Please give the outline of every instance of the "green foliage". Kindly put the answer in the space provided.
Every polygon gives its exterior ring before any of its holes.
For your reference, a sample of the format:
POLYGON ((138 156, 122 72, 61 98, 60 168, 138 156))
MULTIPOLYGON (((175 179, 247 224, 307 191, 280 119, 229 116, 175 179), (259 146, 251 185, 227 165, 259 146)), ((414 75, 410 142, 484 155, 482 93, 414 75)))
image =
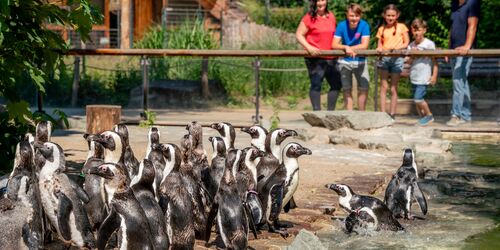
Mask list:
POLYGON ((270 118, 271 125, 270 127, 270 131, 279 127, 280 120, 279 113, 281 108, 276 98, 271 97, 266 99, 266 102, 271 105, 273 112, 273 113, 270 118))
POLYGON ((153 126, 156 120, 156 113, 153 111, 145 110, 144 113, 145 120, 144 120, 139 123, 139 127, 147 128, 148 127, 153 126))

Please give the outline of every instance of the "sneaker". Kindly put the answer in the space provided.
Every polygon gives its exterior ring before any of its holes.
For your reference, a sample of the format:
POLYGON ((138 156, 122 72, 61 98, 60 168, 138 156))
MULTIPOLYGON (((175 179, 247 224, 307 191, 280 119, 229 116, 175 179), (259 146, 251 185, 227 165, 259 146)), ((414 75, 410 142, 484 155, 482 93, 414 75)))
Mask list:
POLYGON ((392 122, 395 122, 395 114, 389 114, 390 118, 391 118, 392 122))
POLYGON ((434 121, 434 119, 432 115, 428 115, 430 116, 426 116, 418 120, 418 125, 422 126, 426 126, 434 121))
POLYGON ((450 120, 445 124, 452 127, 454 127, 458 126, 462 127, 467 126, 471 126, 471 121, 464 120, 456 116, 452 116, 450 120))

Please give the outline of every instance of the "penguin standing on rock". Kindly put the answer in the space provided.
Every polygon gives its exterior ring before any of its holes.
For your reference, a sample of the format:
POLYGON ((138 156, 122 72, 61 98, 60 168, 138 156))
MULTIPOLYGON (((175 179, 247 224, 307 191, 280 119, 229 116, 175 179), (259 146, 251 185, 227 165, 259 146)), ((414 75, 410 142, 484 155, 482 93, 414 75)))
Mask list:
POLYGON ((397 231, 405 230, 403 226, 397 221, 392 213, 389 209, 383 202, 378 199, 374 197, 361 195, 357 195, 350 187, 344 184, 327 184, 326 187, 336 192, 339 196, 339 204, 346 212, 350 213, 360 209, 366 207, 372 210, 376 220, 378 221, 378 229, 397 231))
POLYGON ((64 174, 65 166, 64 152, 60 146, 54 143, 48 142, 42 144, 37 142, 35 145, 35 165, 41 169, 39 175, 39 186, 42 206, 50 222, 55 229, 60 238, 66 243, 80 247, 95 248, 95 241, 88 218, 82 203, 88 202, 88 198, 84 190, 75 184, 64 174))
POLYGON ((228 152, 226 160, 226 166, 223 177, 221 180, 214 204, 212 207, 207 225, 207 234, 205 238, 206 242, 208 242, 210 235, 210 229, 212 226, 214 217, 216 216, 219 232, 224 243, 226 249, 246 249, 248 244, 248 223, 247 216, 245 211, 236 185, 236 181, 233 175, 233 168, 237 168, 241 160, 241 150, 233 149, 228 152))
POLYGON ((164 215, 166 227, 166 231, 170 242, 171 249, 193 249, 195 242, 195 233, 193 213, 194 206, 190 195, 183 180, 181 169, 181 150, 174 144, 161 144, 161 149, 168 163, 169 162, 173 162, 172 168, 168 175, 165 176, 159 188, 159 203, 164 215))
POLYGON ((210 127, 218 131, 222 138, 224 142, 226 149, 226 154, 230 149, 234 149, 235 134, 235 130, 233 126, 229 123, 225 122, 221 122, 217 123, 214 123, 210 125, 210 127))
POLYGON ((144 211, 148 220, 152 235, 152 239, 156 249, 168 249, 169 245, 168 239, 166 233, 165 221, 162 219, 163 215, 162 210, 155 198, 155 195, 153 187, 153 183, 155 176, 155 170, 152 163, 148 159, 144 159, 140 165, 139 173, 132 181, 130 185, 134 193, 134 194, 144 211))
POLYGON ((155 172, 153 186, 155 196, 157 196, 157 191, 160 185, 163 178, 164 171, 166 163, 165 158, 164 158, 159 146, 160 144, 160 132, 157 127, 151 127, 148 134, 148 141, 146 157, 145 158, 151 161, 153 165, 155 172))
POLYGON ((251 136, 251 145, 257 148, 261 151, 266 151, 265 145, 266 141, 266 137, 268 133, 268 131, 263 127, 259 125, 253 125, 253 126, 241 128, 241 131, 247 133, 251 136))
POLYGON ((145 213, 135 196, 131 188, 129 187, 130 181, 126 168, 122 164, 106 163, 102 165, 93 167, 89 169, 88 174, 95 174, 105 179, 104 183, 106 190, 113 190, 112 195, 109 202, 110 208, 108 215, 98 230, 97 245, 97 249, 105 249, 108 242, 112 234, 116 231, 118 235, 118 249, 154 249, 154 243, 148 221, 145 213))
POLYGON ((414 152, 410 149, 405 149, 403 157, 403 161, 402 165, 393 176, 386 189, 384 200, 385 203, 396 217, 403 217, 406 219, 414 219, 414 217, 411 213, 412 200, 416 199, 423 214, 426 215, 427 211, 427 202, 417 182, 418 174, 417 167, 414 158, 414 152))
POLYGON ((129 175, 131 179, 135 177, 138 173, 139 166, 139 162, 135 156, 131 147, 129 143, 129 135, 127 126, 124 124, 118 124, 114 126, 114 131, 120 135, 122 139, 123 143, 124 150, 123 161, 124 165, 127 167, 129 175))

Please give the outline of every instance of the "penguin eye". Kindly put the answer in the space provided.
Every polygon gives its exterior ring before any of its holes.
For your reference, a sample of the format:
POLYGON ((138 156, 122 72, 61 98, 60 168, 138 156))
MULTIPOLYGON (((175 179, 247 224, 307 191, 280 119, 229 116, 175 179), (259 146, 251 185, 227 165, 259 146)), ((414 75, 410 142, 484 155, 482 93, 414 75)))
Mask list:
POLYGON ((255 131, 255 130, 252 126, 250 129, 251 134, 252 133, 256 132, 255 131))

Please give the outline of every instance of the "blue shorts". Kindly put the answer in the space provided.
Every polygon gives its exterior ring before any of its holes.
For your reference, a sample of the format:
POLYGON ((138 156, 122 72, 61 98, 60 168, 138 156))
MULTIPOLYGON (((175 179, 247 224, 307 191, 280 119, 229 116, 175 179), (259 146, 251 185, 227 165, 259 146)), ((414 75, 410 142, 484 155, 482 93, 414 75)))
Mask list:
POLYGON ((424 98, 426 94, 426 92, 428 85, 420 85, 412 84, 413 91, 414 95, 414 102, 417 103, 424 102, 424 98))
POLYGON ((390 73, 394 73, 398 74, 402 72, 403 71, 404 63, 404 58, 400 57, 382 57, 378 62, 378 68, 382 70, 388 71, 390 73))

